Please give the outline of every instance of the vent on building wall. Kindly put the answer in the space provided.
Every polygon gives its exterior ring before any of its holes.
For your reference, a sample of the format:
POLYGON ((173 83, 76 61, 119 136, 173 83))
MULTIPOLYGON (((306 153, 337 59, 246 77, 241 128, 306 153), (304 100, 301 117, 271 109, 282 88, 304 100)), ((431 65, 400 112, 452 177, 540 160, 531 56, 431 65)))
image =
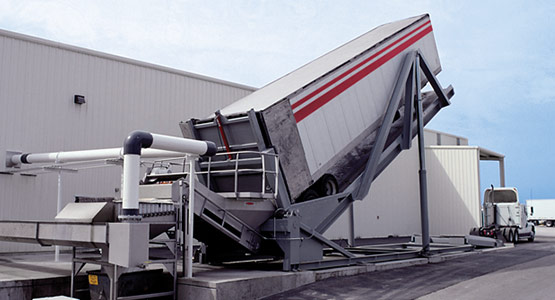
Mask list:
POLYGON ((74 103, 77 104, 81 104, 79 105, 86 103, 85 98, 85 96, 81 95, 74 95, 74 103))

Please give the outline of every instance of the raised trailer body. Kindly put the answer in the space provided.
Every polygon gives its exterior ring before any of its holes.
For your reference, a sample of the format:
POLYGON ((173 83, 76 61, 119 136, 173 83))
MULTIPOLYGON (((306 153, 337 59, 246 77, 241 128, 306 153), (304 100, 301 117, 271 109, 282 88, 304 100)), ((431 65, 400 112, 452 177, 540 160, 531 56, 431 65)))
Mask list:
POLYGON ((435 76, 441 69, 429 16, 423 15, 381 26, 290 73, 204 119, 191 119, 180 124, 184 137, 210 141, 217 145, 219 154, 209 159, 200 158, 197 168, 199 184, 208 188, 196 193, 203 209, 195 229, 195 238, 207 244, 208 258, 212 261, 226 260, 236 252, 240 257, 245 250, 231 245, 230 240, 251 241, 240 245, 250 253, 283 257, 284 270, 332 266, 322 261, 325 248, 329 248, 347 258, 337 265, 356 263, 355 255, 325 238, 323 234, 355 200, 362 200, 368 192, 371 183, 403 149, 408 149, 419 128, 425 124, 443 107, 449 105, 449 99, 454 93, 452 87, 442 88, 435 76), (246 213, 256 209, 268 219, 264 222, 245 217, 246 213), (433 90, 427 93, 420 90, 429 82, 433 90), (224 221, 236 216, 237 226, 224 221), (278 162, 261 154, 278 156, 278 162), (223 207, 236 207, 233 213, 223 207))
POLYGON ((538 224, 543 224, 546 226, 550 227, 554 226, 555 222, 555 199, 532 199, 530 200, 526 200, 526 205, 528 220, 533 222, 537 225, 538 224))
MULTIPOLYGON (((440 72, 441 68, 429 15, 423 15, 383 25, 315 60, 222 109, 221 114, 229 119, 246 115, 249 110, 256 111, 259 124, 252 125, 259 127, 267 146, 273 147, 280 157, 281 167, 292 199, 297 199, 312 185, 326 175, 332 175, 339 191, 345 190, 362 171, 384 116, 406 54, 418 49, 434 75, 440 72)), ((185 137, 206 138, 202 133, 196 135, 189 131, 190 126, 182 126, 185 137)), ((216 122, 215 117, 202 120, 191 120, 194 124, 216 122)), ((223 150, 225 146, 221 137, 217 136, 214 140, 223 150)), ((232 139, 238 135, 224 127, 223 131, 232 139)), ((422 87, 427 81, 426 76, 422 76, 422 87)), ((403 114, 400 106, 397 117, 403 114)))

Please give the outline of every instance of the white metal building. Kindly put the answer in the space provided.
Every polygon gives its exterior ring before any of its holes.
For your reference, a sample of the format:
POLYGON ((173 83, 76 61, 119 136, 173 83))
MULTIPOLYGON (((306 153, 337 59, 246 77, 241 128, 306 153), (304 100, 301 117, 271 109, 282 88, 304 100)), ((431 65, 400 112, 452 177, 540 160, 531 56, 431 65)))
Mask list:
MULTIPOLYGON (((469 146, 466 138, 426 129, 425 134, 428 190, 429 226, 431 235, 466 235, 472 227, 477 227, 481 225, 480 194, 480 160, 499 160, 501 182, 504 186, 503 155, 475 146, 469 146)), ((365 238, 369 237, 408 236, 421 233, 419 187, 418 169, 419 165, 417 139, 414 139, 412 148, 401 153, 392 163, 372 184, 369 195, 363 200, 355 202, 354 212, 355 236, 365 238)), ((346 212, 326 233, 326 237, 334 239, 345 239, 349 237, 348 229, 349 217, 346 212)))
MULTIPOLYGON (((253 88, 142 62, 0 30, 0 161, 4 162, 6 151, 39 152, 62 151, 114 147, 120 147, 130 131, 138 129, 170 135, 181 136, 178 122, 189 118, 207 116, 224 106, 252 92, 253 88), (84 96, 85 104, 74 104, 75 95, 84 96)), ((52 220, 56 213, 57 187, 57 172, 35 176, 26 176, 22 174, 0 174, 0 220, 52 220)), ((63 203, 72 202, 75 194, 84 195, 113 196, 115 188, 119 187, 121 170, 118 166, 99 170, 82 170, 77 173, 63 173, 62 179, 63 203)), ((28 249, 39 249, 34 246, 1 242, 0 247, 1 252, 28 249)))
MULTIPOLYGON (((253 92, 253 88, 155 65, 0 30, 0 105, 0 160, 4 162, 6 151, 43 152, 119 147, 129 132, 138 129, 180 137, 179 121, 207 116, 219 109, 253 92), (76 95, 84 96, 84 104, 73 103, 76 95)), ((501 155, 475 147, 469 147, 467 139, 428 130, 426 134, 429 183, 430 230, 432 234, 462 234, 479 223, 479 159, 502 159, 501 155)), ((418 190, 418 152, 414 147, 400 155, 376 180, 367 199, 356 203, 355 236, 370 237, 394 235, 408 235, 420 232, 420 220, 418 190)), ((9 174, 5 172, 0 175, 0 220, 52 220, 56 212, 57 184, 57 171, 34 176, 27 176, 22 173, 9 174)), ((73 201, 75 195, 113 196, 120 183, 120 167, 107 168, 62 173, 62 192, 64 204, 73 201)), ((325 235, 332 238, 347 238, 347 216, 343 216, 325 235)), ((39 250, 37 246, 1 242, 0 252, 39 250)))

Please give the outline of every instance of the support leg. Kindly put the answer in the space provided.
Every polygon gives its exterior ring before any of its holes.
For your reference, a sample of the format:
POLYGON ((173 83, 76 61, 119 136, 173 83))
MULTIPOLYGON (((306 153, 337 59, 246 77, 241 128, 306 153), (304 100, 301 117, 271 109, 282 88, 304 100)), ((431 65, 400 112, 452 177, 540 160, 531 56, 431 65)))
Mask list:
POLYGON ((355 231, 354 220, 354 202, 350 204, 349 211, 349 239, 348 243, 351 247, 355 247, 355 234, 354 229, 355 231))
POLYGON ((70 297, 74 298, 75 284, 75 278, 76 274, 75 269, 76 271, 75 264, 75 258, 76 252, 75 247, 72 247, 72 262, 71 269, 70 288, 70 297))
POLYGON ((418 140, 419 154, 420 168, 419 172, 420 194, 421 230, 422 228, 422 254, 424 255, 428 253, 430 249, 429 221, 428 216, 427 181, 426 173, 425 154, 424 134, 423 125, 423 113, 421 91, 420 71, 419 60, 415 60, 414 64, 416 91, 416 97, 418 129, 418 140))

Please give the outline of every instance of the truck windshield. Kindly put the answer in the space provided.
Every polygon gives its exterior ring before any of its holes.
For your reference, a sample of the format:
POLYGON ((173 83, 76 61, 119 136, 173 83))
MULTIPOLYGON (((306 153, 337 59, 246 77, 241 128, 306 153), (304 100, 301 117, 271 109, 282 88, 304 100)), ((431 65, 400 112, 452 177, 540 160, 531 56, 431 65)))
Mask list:
POLYGON ((517 197, 515 191, 511 190, 494 190, 493 195, 490 190, 487 190, 485 194, 485 198, 483 199, 487 202, 494 203, 516 203, 517 201, 517 197))

